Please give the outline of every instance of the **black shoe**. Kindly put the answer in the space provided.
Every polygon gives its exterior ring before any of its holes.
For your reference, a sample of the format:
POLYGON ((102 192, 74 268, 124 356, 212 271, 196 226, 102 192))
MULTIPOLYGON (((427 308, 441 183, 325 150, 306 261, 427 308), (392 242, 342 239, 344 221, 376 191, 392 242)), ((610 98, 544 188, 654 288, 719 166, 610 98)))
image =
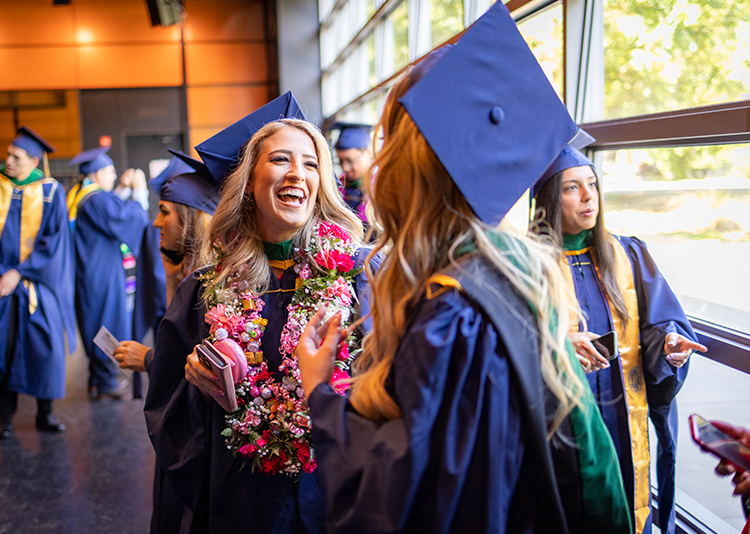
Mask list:
POLYGON ((50 414, 45 416, 37 416, 36 421, 36 426, 38 430, 43 431, 55 433, 60 433, 65 431, 65 425, 59 422, 53 415, 50 414))
POLYGON ((10 420, 4 421, 0 421, 0 440, 8 439, 14 437, 14 432, 12 423, 10 420))

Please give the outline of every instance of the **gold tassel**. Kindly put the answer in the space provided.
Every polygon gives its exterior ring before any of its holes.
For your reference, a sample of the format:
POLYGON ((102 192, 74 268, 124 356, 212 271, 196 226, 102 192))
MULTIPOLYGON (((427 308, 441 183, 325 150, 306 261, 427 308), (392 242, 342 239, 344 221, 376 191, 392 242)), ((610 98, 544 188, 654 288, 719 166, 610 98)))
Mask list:
POLYGON ((43 166, 44 176, 47 177, 51 177, 49 163, 48 157, 46 152, 43 152, 43 166))

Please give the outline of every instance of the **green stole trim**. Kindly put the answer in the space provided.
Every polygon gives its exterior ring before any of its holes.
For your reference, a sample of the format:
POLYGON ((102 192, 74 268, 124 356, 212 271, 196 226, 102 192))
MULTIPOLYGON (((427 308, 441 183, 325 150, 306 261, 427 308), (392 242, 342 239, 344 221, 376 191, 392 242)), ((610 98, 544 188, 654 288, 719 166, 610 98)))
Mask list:
POLYGON ((593 229, 586 229, 577 234, 564 234, 562 248, 566 251, 575 251, 582 250, 593 244, 593 229))
POLYGON ((269 242, 263 242, 263 246, 265 253, 269 260, 283 261, 291 258, 293 250, 292 249, 293 239, 279 243, 269 242))
POLYGON ((5 163, 0 166, 0 172, 7 178, 16 186, 24 186, 37 181, 40 179, 44 178, 44 174, 41 170, 37 168, 33 169, 29 176, 23 180, 17 180, 16 178, 8 176, 5 171, 5 163))

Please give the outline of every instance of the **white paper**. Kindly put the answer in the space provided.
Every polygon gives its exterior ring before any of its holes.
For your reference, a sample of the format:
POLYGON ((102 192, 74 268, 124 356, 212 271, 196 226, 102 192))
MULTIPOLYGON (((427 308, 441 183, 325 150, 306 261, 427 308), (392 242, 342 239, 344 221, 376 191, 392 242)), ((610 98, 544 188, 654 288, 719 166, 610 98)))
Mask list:
POLYGON ((114 354, 115 350, 119 347, 120 343, 108 329, 104 326, 102 326, 93 339, 94 344, 102 350, 115 364, 122 375, 128 379, 131 379, 132 371, 125 370, 119 367, 119 362, 115 359, 114 354))

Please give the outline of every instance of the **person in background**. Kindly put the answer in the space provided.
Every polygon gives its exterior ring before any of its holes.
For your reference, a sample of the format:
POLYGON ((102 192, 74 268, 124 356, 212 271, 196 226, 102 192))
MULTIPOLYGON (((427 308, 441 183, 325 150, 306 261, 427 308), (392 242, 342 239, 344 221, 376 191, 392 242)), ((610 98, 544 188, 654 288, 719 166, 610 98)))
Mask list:
POLYGON ((371 125, 355 123, 336 122, 331 129, 340 131, 338 138, 334 146, 339 165, 344 173, 342 177, 344 200, 363 221, 368 222, 365 213, 366 201, 364 197, 363 184, 371 171, 374 158, 372 150, 371 125))
POLYGON ((706 351, 706 347, 700 344, 677 299, 642 241, 634 237, 613 236, 605 229, 600 185, 593 163, 573 146, 567 146, 534 186, 532 193, 536 207, 530 226, 539 233, 550 234, 553 241, 563 249, 560 262, 569 290, 576 296, 585 321, 572 320, 569 336, 578 353, 585 357, 587 377, 619 456, 621 472, 638 533, 650 533, 652 522, 648 417, 654 424, 658 440, 657 471, 659 495, 659 527, 663 533, 674 533, 675 460, 677 432, 677 409, 675 399, 687 375, 689 356, 693 350, 706 351), (619 356, 609 362, 595 349, 592 340, 611 331, 617 332, 619 356))
POLYGON ((63 187, 36 167, 55 148, 25 125, 8 147, 5 164, 0 167, 0 326, 0 439, 8 439, 14 435, 12 420, 17 408, 17 394, 23 393, 37 398, 36 428, 48 432, 62 432, 66 427, 52 415, 53 399, 65 397, 65 338, 72 352, 76 345, 72 290, 73 274, 63 187))
POLYGON ((337 315, 326 324, 321 311, 310 321, 297 349, 303 387, 310 408, 317 459, 323 483, 329 532, 631 533, 627 504, 613 447, 574 352, 566 337, 569 305, 552 249, 518 233, 502 219, 578 130, 500 1, 496 3, 451 47, 439 48, 398 81, 388 95, 381 121, 383 145, 376 158, 377 176, 366 187, 382 234, 373 251, 386 247, 391 251, 371 283, 372 331, 364 340, 350 397, 338 396, 328 384, 342 332, 337 315))
POLYGON ((128 385, 119 382, 117 364, 93 343, 93 339, 103 325, 118 341, 132 339, 132 306, 129 310, 128 300, 134 291, 134 280, 127 280, 126 269, 134 268, 134 258, 139 254, 142 236, 147 223, 148 195, 144 173, 132 171, 132 195, 135 200, 125 201, 112 192, 117 177, 113 162, 106 153, 109 148, 98 148, 82 152, 70 161, 71 166, 77 164, 84 180, 72 188, 68 195, 68 210, 74 245, 76 266, 75 299, 78 326, 89 361, 89 395, 92 400, 107 398, 120 398, 129 395, 128 385))
MULTIPOLYGON (((139 287, 136 303, 146 303, 152 306, 136 307, 135 314, 154 315, 153 296, 164 298, 166 310, 178 285, 195 270, 199 263, 199 252, 202 239, 220 198, 220 188, 203 163, 180 152, 169 151, 175 154, 168 166, 157 176, 151 180, 151 187, 160 192, 159 214, 151 227, 146 229, 141 257, 148 253, 145 249, 147 237, 151 229, 157 230, 159 235, 154 254, 160 256, 158 262, 162 266, 160 283, 164 290, 164 295, 150 295, 142 293, 141 284, 153 289, 158 286, 155 272, 146 272, 139 267, 138 277, 139 287)), ((156 461, 153 491, 153 504, 150 534, 161 534, 186 532, 192 520, 192 511, 185 505, 171 485, 160 465, 156 461)), ((122 368, 150 374, 154 351, 137 341, 122 341, 113 355, 122 368)), ((154 327, 154 334, 158 336, 158 322, 154 327)), ((139 266, 147 262, 139 262, 139 266)))

